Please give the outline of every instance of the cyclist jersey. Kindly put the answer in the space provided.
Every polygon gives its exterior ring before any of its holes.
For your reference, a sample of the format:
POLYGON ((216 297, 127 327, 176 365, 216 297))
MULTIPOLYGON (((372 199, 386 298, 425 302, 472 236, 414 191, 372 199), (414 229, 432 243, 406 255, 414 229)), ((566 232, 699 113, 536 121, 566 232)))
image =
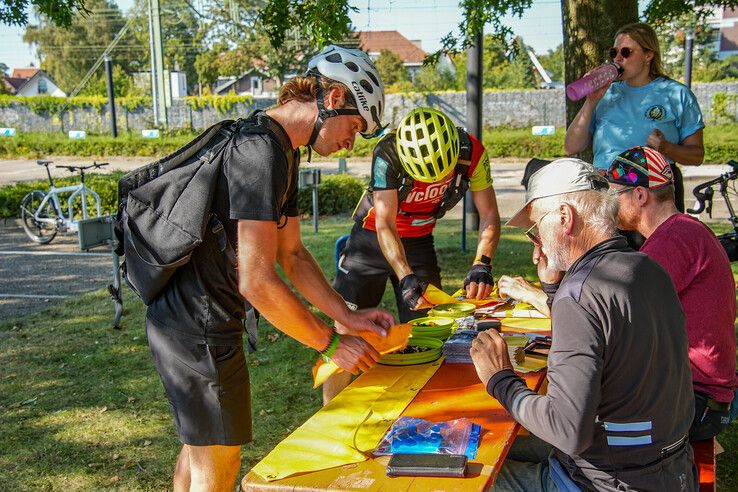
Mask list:
POLYGON ((461 146, 459 159, 453 173, 438 182, 426 183, 415 180, 407 173, 400 162, 396 149, 394 131, 383 137, 374 149, 372 160, 371 179, 367 190, 362 197, 354 213, 354 218, 363 228, 376 231, 376 221, 373 203, 373 191, 378 190, 398 190, 398 212, 396 218, 397 231, 400 237, 418 237, 429 234, 433 231, 437 220, 461 200, 467 188, 473 191, 480 191, 492 186, 489 158, 484 146, 474 136, 459 127, 459 134, 461 146))

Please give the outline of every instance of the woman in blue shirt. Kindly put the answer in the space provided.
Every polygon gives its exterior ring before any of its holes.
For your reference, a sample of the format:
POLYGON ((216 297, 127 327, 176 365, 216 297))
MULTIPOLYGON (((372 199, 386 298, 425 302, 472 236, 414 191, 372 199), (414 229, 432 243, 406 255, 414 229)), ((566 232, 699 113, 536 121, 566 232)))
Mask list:
POLYGON ((697 100, 691 90, 684 85, 668 77, 663 73, 659 43, 655 31, 646 23, 635 23, 624 26, 617 32, 614 46, 610 51, 610 58, 624 69, 618 80, 588 95, 583 106, 567 130, 564 147, 567 155, 575 154, 584 150, 592 140, 594 155, 593 164, 600 169, 607 169, 615 156, 633 146, 646 145, 662 153, 671 162, 677 186, 677 206, 683 211, 683 189, 681 175, 674 162, 684 165, 701 165, 704 157, 703 134, 704 124, 697 100))

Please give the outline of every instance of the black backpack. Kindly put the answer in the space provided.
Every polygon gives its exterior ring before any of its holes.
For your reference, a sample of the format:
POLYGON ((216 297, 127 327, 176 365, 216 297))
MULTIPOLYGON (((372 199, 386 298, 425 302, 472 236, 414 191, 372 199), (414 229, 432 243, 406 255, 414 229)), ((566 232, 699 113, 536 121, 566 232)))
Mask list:
POLYGON ((147 305, 151 304, 161 292, 175 271, 189 261, 193 251, 211 233, 216 235, 222 251, 229 255, 235 255, 234 249, 229 245, 222 223, 210 210, 225 152, 238 134, 271 134, 281 143, 291 168, 294 162, 291 144, 281 131, 276 131, 276 124, 259 110, 245 119, 225 120, 213 125, 193 140, 170 155, 125 175, 118 181, 118 207, 115 226, 115 232, 118 240, 117 255, 126 257, 121 267, 124 279, 147 305))

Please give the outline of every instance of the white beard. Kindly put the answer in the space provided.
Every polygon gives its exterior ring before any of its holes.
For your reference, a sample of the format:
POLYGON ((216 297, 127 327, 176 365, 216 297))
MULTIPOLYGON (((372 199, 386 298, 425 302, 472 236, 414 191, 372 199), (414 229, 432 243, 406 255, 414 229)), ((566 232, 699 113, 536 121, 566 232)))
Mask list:
POLYGON ((571 265, 568 256, 568 242, 566 236, 562 234, 556 234, 553 228, 544 227, 544 228, 538 227, 542 245, 542 250, 548 261, 548 268, 557 271, 566 271, 571 265))

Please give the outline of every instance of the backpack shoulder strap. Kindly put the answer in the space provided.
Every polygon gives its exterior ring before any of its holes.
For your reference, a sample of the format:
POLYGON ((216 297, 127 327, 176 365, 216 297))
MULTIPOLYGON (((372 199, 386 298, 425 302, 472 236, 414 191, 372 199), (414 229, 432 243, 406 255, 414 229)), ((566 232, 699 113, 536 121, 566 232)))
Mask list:
POLYGON ((277 141, 280 145, 286 157, 290 169, 292 169, 294 162, 294 151, 291 142, 284 129, 275 122, 272 118, 268 117, 264 111, 258 110, 251 115, 255 117, 257 125, 267 130, 277 141))
POLYGON ((459 165, 466 166, 467 170, 471 164, 472 156, 472 142, 467 132, 462 129, 458 129, 459 140, 460 146, 459 157, 457 163, 457 170, 459 165))

